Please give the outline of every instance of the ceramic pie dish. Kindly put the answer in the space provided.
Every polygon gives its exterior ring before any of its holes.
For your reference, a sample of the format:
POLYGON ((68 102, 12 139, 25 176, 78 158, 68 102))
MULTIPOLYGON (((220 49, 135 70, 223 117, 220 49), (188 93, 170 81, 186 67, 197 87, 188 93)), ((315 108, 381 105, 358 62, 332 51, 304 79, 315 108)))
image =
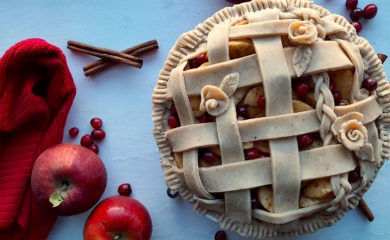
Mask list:
POLYGON ((389 154, 389 141, 387 130, 389 120, 390 88, 380 61, 368 41, 358 36, 346 19, 308 1, 300 0, 257 0, 222 9, 191 31, 183 34, 174 45, 160 74, 153 96, 154 133, 161 155, 161 164, 165 174, 168 187, 179 192, 181 197, 193 204, 195 211, 215 218, 222 228, 232 230, 249 237, 290 236, 314 232, 320 228, 332 225, 348 211, 355 208, 362 196, 369 188, 389 154))

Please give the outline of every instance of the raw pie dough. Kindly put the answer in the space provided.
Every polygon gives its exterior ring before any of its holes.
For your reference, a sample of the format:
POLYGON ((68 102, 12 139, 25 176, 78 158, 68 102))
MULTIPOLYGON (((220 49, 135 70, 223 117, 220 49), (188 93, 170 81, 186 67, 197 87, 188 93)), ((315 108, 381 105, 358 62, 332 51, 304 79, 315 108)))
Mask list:
POLYGON ((390 88, 380 61, 366 40, 356 35, 354 28, 343 17, 329 13, 326 9, 304 0, 256 0, 220 10, 192 31, 182 35, 175 44, 160 75, 153 96, 153 106, 154 134, 161 153, 161 165, 165 172, 168 187, 179 192, 182 197, 193 204, 196 211, 214 217, 223 228, 236 231, 242 235, 260 238, 270 236, 290 236, 313 232, 320 228, 332 225, 343 216, 345 212, 356 207, 360 199, 372 183, 384 162, 389 156, 389 140, 387 132, 389 121, 390 88), (310 83, 312 91, 303 97, 296 96, 293 87, 293 81, 305 81, 310 83), (318 136, 310 147, 303 149, 298 148, 297 135, 314 134, 318 136), (176 108, 181 126, 170 130, 167 121, 172 103, 176 108), (342 95, 345 106, 336 106, 329 86, 332 80, 342 95), (209 164, 199 157, 202 149, 207 149, 220 158, 218 163, 209 164), (369 92, 361 87, 362 80, 368 77, 375 79, 378 84, 376 91, 369 92), (255 147, 265 154, 255 160, 245 160, 245 150, 255 147), (207 62, 196 68, 189 68, 189 62, 201 54, 207 54, 207 62), (237 119, 236 107, 247 106, 249 119, 237 119), (358 168, 362 177, 356 182, 349 182, 348 174, 358 168), (255 103, 259 96, 265 96, 265 109, 259 108, 255 103), (206 114, 216 120, 199 124, 199 117, 206 114), (253 198, 260 203, 261 208, 252 204, 253 198))

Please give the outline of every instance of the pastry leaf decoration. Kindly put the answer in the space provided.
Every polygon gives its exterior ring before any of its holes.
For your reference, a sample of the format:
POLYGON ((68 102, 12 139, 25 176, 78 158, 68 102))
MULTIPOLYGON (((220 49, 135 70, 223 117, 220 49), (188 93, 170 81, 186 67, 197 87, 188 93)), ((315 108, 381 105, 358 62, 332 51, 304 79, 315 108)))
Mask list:
POLYGON ((305 71, 309 65, 311 59, 312 53, 312 49, 308 46, 297 46, 294 52, 292 61, 294 70, 298 78, 299 77, 305 72, 305 71))

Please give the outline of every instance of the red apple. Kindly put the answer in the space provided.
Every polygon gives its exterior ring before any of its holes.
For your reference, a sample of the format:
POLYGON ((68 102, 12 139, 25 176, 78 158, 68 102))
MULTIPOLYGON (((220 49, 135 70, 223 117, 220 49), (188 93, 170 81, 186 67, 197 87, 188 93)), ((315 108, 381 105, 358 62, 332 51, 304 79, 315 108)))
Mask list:
POLYGON ((104 200, 100 203, 95 208, 89 216, 84 227, 84 240, 145 240, 150 239, 152 231, 152 224, 150 216, 146 208, 139 202, 135 199, 123 196, 113 196, 104 200))
POLYGON ((71 215, 83 212, 89 209, 99 200, 105 189, 107 181, 107 173, 102 161, 94 152, 84 147, 73 144, 60 144, 49 148, 40 155, 36 161, 32 170, 31 183, 33 193, 37 201, 42 208, 47 209, 58 215, 71 215))

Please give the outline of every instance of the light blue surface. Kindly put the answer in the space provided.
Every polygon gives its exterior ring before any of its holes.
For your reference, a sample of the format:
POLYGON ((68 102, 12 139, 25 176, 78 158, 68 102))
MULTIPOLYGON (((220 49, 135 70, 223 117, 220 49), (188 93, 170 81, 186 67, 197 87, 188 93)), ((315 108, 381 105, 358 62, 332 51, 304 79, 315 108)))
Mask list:
MULTIPOLYGON (((136 0, 77 1, 73 0, 53 1, 11 1, 1 0, 0 5, 0 54, 20 40, 32 37, 40 37, 59 47, 64 51, 78 91, 66 125, 66 131, 72 126, 80 127, 81 135, 90 131, 89 120, 95 116, 100 116, 104 121, 103 127, 107 133, 106 139, 100 145, 100 155, 106 166, 108 173, 108 184, 103 197, 115 195, 118 185, 124 182, 131 182, 133 190, 133 197, 139 200, 149 209, 154 226, 152 239, 213 239, 214 234, 219 228, 217 224, 194 212, 189 204, 179 199, 171 200, 166 196, 164 178, 159 162, 159 154, 152 133, 153 123, 151 119, 151 96, 160 70, 164 63, 170 49, 180 34, 190 30, 218 10, 232 4, 224 0, 136 0), (95 59, 91 57, 71 52, 66 47, 67 40, 74 40, 99 46, 120 50, 153 38, 158 40, 160 48, 157 52, 144 55, 144 67, 140 70, 125 66, 114 67, 93 77, 84 77, 82 67, 95 59)), ((390 239, 390 188, 389 184, 390 170, 389 166, 385 165, 365 198, 375 215, 375 221, 370 223, 357 211, 352 211, 332 227, 320 230, 316 234, 293 238, 302 240, 313 239, 325 240, 390 239)), ((377 52, 390 53, 389 35, 390 25, 388 19, 390 8, 390 1, 377 1, 371 1, 379 5, 379 12, 375 19, 363 23, 362 35, 368 39, 377 52)), ((82 229, 89 212, 69 217, 60 217, 49 236, 49 240, 75 240, 82 239, 82 229)), ((332 12, 346 16, 343 0, 322 0, 314 2, 326 7, 332 12)), ((243 239, 236 234, 228 232, 229 239, 243 239)), ((78 142, 79 138, 72 140, 65 135, 64 142, 78 142)), ((390 72, 390 61, 385 64, 385 71, 390 72)), ((363 7, 370 2, 361 0, 359 6, 363 7)))

